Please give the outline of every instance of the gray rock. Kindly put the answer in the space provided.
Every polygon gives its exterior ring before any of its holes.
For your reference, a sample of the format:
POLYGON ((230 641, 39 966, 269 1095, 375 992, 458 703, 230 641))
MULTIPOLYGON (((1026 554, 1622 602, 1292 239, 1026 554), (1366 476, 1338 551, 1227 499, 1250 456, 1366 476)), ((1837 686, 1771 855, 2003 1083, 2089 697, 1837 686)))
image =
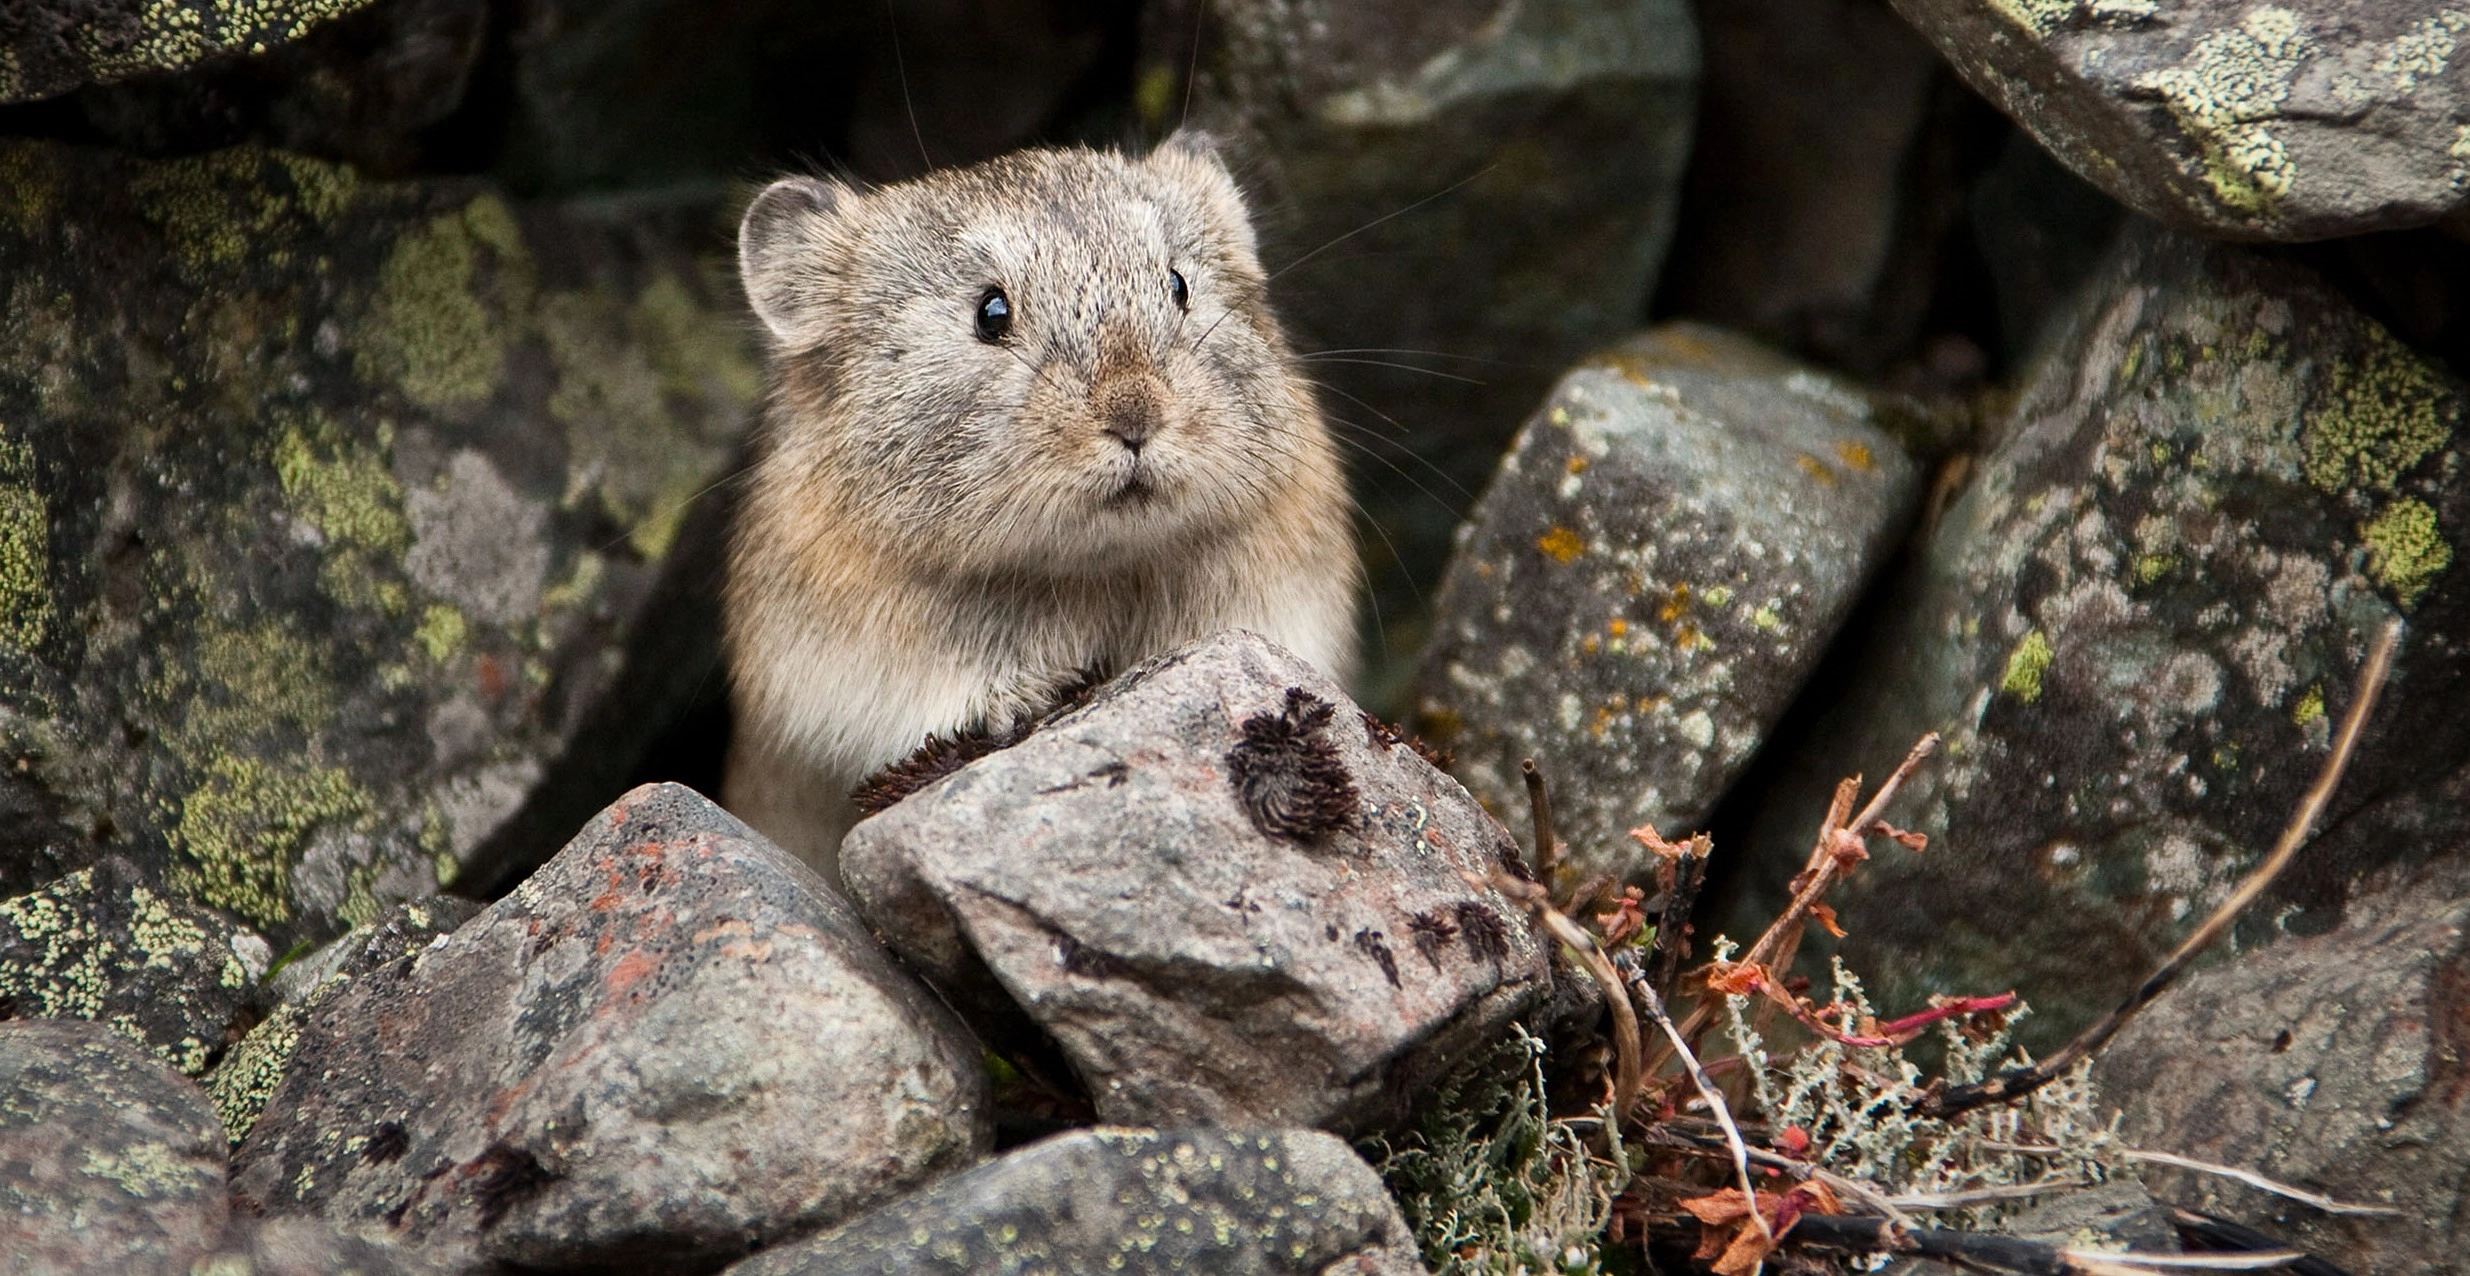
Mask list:
POLYGON ((706 613, 683 601, 709 577, 717 509, 686 519, 692 496, 726 465, 761 377, 734 320, 734 293, 708 284, 692 253, 697 214, 576 205, 515 208, 477 181, 383 184, 298 156, 242 149, 159 163, 52 144, 0 142, 0 757, 0 808, 25 817, 0 822, 0 892, 19 893, 116 851, 188 898, 243 919, 281 951, 372 920, 393 900, 507 884, 615 792, 652 735, 714 665, 706 613))
POLYGON ((1914 346, 1932 298, 1937 244, 1962 206, 1953 164, 1934 162, 1949 112, 1932 109, 1949 74, 1933 50, 1879 0, 1696 0, 1695 11, 1705 49, 1697 125, 1669 263, 1656 293, 1656 310, 1740 330, 1789 351, 1867 373, 1914 346))
MULTIPOLYGON (((1405 576, 1428 581, 1447 556, 1449 530, 1512 432, 1562 367, 1632 328, 1653 290, 1670 236, 1692 131, 1701 48, 1686 0, 1423 0, 1413 3, 1292 3, 1288 0, 1204 0, 1202 72, 1191 97, 1191 120, 1228 134, 1234 151, 1254 169, 1276 306, 1298 333, 1300 350, 1329 352, 1309 365, 1341 430, 1363 453, 1357 496, 1404 561, 1397 577, 1375 555, 1376 584, 1397 599, 1405 576)), ((1160 46, 1157 129, 1177 123, 1196 22, 1188 6, 1145 19, 1160 46)), ((1375 653, 1376 694, 1403 678, 1375 653)), ((1391 644, 1403 658, 1417 645, 1403 632, 1391 644)))
POLYGON ((2022 991, 2039 1012, 2021 1026, 2025 1044, 2044 1051, 2117 1001, 2228 892, 2275 837, 2320 766, 2373 632, 2398 612, 2410 620, 2390 689, 2300 868, 2254 912, 2248 938, 2325 929, 2362 873, 2470 842, 2470 723, 2456 709, 2470 684, 2470 583, 2451 546, 2470 521, 2470 477, 2452 440, 2463 410, 2460 386, 2283 256, 2178 239, 2145 225, 2125 239, 2088 288, 1959 496, 1929 533, 1802 742, 1777 765, 1777 787, 1756 799, 1745 899, 1724 921, 1734 936, 1755 933, 1804 859, 1830 786, 1846 773, 1883 774, 1925 729, 1943 732, 1946 744, 1888 816, 1931 837, 1924 855, 1892 850, 1862 868, 1834 903, 1852 934, 1842 954, 1897 1014, 1933 993, 2022 991))
POLYGON ((2391 880, 2351 900, 2342 926, 2326 934, 2290 939, 2198 973, 2153 1005, 2106 1048, 2095 1075, 2105 1098, 2123 1105, 2122 1137, 2133 1145, 2240 1168, 2342 1200, 2392 1208, 2393 1216, 2331 1214, 2213 1175, 2146 1165, 2144 1175, 2159 1197, 2255 1228, 2356 1272, 2388 1276, 2427 1276, 2459 1270, 2470 1225, 2470 1106, 2464 1105, 2470 977, 2470 877, 2458 859, 2440 871, 2391 880))
POLYGON ((1115 1271, 1130 1275, 1203 1271, 1239 1276, 1323 1276, 1421 1273, 1414 1239, 1373 1171, 1336 1137, 1311 1131, 1136 1130, 1119 1128, 1077 1131, 1016 1151, 879 1209, 819 1238, 757 1256, 728 1269, 730 1276, 858 1276, 862 1273, 1016 1274, 1115 1271))
POLYGON ((1918 491, 1915 466, 1875 422, 1869 401, 1845 383, 1715 329, 1673 324, 1638 336, 1570 370, 1526 425, 1474 513, 1436 605, 1436 632, 1417 683, 1417 727, 1454 754, 1456 774, 1496 813, 1526 810, 1521 760, 1534 757, 1552 785, 1554 819, 1574 874, 1634 875, 1649 860, 1626 830, 1647 823, 1674 837, 1700 823, 1788 705, 1903 528, 1918 491))
POLYGON ((2197 233, 2247 239, 2308 240, 2426 224, 2470 208, 2470 149, 2460 141, 2461 120, 2470 107, 2470 78, 2453 54, 2470 29, 2470 15, 2427 0, 2299 0, 2277 5, 2226 0, 1890 0, 1974 88, 1995 102, 2077 173, 2141 212, 2197 233))
POLYGON ((163 1061, 192 1076, 205 1072, 262 1002, 258 985, 273 957, 264 939, 220 915, 180 900, 121 858, 113 855, 37 890, 0 903, 0 1017, 74 1018, 100 1021, 149 1048, 163 1061))
POLYGON ((14 1271, 187 1276, 193 1262, 214 1252, 228 1214, 223 1131, 196 1085, 104 1025, 68 1020, 0 1021, 0 1247, 14 1271))
POLYGON ((303 1217, 260 1219, 236 1212, 216 1254, 186 1270, 187 1276, 434 1276, 444 1270, 419 1253, 358 1236, 346 1235, 320 1221, 303 1217))
POLYGON ((19 0, 0 12, 0 105, 50 97, 89 83, 107 83, 146 73, 181 69, 211 58, 253 53, 299 38, 326 21, 366 6, 368 0, 119 0, 19 0))
POLYGON ((236 1159, 234 1193, 275 1215, 305 1213, 426 1251, 453 1270, 479 1273, 495 1262, 550 1269, 695 1269, 830 1224, 984 1154, 991 1141, 979 1055, 966 1032, 868 939, 854 913, 812 873, 689 790, 668 784, 637 789, 602 814, 556 859, 455 934, 357 980, 312 1011, 284 1076, 236 1159))
POLYGON ((117 148, 158 155, 185 154, 250 142, 353 164, 365 174, 409 173, 421 160, 421 132, 444 121, 461 106, 488 35, 488 0, 387 0, 318 26, 299 39, 252 57, 225 59, 178 73, 153 75, 81 89, 70 103, 94 135, 117 148))
POLYGON ((481 905, 452 896, 400 903, 377 922, 358 928, 314 953, 286 965, 269 981, 270 990, 283 999, 230 1050, 204 1081, 233 1143, 239 1143, 253 1126, 285 1070, 313 1011, 360 977, 422 949, 476 916, 481 905))
POLYGON ((1519 910, 1459 876, 1489 871, 1517 849, 1505 830, 1407 745, 1386 742, 1334 684, 1298 658, 1251 633, 1227 632, 1146 663, 1017 745, 979 760, 855 826, 842 847, 842 875, 877 931, 914 965, 978 1008, 1015 1004, 1058 1042, 1108 1122, 1355 1127, 1394 1121, 1407 1098, 1545 993, 1548 955, 1519 910), (1268 834, 1238 798, 1233 753, 1246 736, 1287 736, 1275 759, 1242 766, 1288 792, 1331 796, 1325 835, 1268 834), (1283 732, 1293 687, 1335 709, 1318 729, 1283 732), (1352 791, 1302 773, 1334 761, 1352 791))

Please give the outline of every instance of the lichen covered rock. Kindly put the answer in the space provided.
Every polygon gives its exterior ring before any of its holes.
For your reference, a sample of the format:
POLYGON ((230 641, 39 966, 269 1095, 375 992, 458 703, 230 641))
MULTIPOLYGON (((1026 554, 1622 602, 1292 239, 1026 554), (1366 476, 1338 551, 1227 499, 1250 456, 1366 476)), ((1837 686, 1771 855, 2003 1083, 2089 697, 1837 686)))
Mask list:
POLYGON ((90 83, 107 83, 147 73, 182 69, 210 58, 257 53, 301 37, 328 20, 366 6, 371 0, 21 0, 0 11, 0 104, 44 98, 90 83))
POLYGON ((297 156, 243 149, 156 163, 58 145, 0 142, 0 752, 0 804, 27 814, 1 833, 0 888, 20 892, 117 850, 185 897, 241 918, 282 950, 374 919, 385 905, 535 861, 613 788, 669 705, 711 665, 691 610, 658 603, 659 582, 709 575, 679 566, 688 501, 725 463, 760 378, 672 217, 510 205, 475 181, 383 185, 297 156))
POLYGON ((281 1078, 313 1012, 356 979, 422 949, 480 912, 479 904, 453 897, 437 897, 398 905, 385 916, 284 967, 270 983, 284 998, 239 1040, 204 1080, 233 1144, 246 1137, 281 1078))
POLYGON ((1422 1271, 1414 1240, 1377 1175, 1338 1138, 1309 1130, 1101 1129, 1063 1134, 944 1180, 815 1239, 760 1255, 728 1269, 730 1276, 887 1276, 899 1273, 1006 1274, 1113 1271, 1135 1276, 1202 1271, 1237 1276, 1405 1276, 1422 1271))
POLYGON ((879 934, 966 1007, 990 1015, 1015 1005, 1060 1045, 1106 1121, 1361 1128, 1396 1121, 1422 1082, 1436 1079, 1545 993, 1548 954, 1519 909, 1461 876, 1496 871, 1517 846, 1457 785, 1356 708, 1310 664, 1252 633, 1229 631, 1139 666, 1021 743, 974 762, 854 827, 842 847, 841 873, 879 934))
POLYGON ((1552 784, 1554 820, 1576 874, 1631 874, 1646 854, 1625 832, 1645 823, 1674 836, 1699 824, 1793 697, 1901 531, 1917 494, 1915 466, 1873 420, 1870 402, 1844 383, 1717 330, 1676 324, 1638 336, 1573 368, 1529 420, 1473 514, 1436 605, 1436 633, 1416 686, 1417 727, 1454 754, 1456 774, 1496 813, 1525 812, 1522 760, 1534 757, 1552 784))
POLYGON ((2389 881, 2352 899, 2339 929, 2290 940, 2196 974, 2151 1007, 2107 1047, 2096 1075, 2103 1095, 2123 1106, 2121 1136, 2133 1145, 2247 1170, 2341 1200, 2389 1208, 2391 1215, 2332 1215, 2220 1176, 2148 1165, 2143 1172, 2163 1198, 2255 1228, 2354 1271, 2389 1276, 2431 1276, 2457 1270, 2470 1230, 2470 1106, 2463 1103, 2470 1061, 2470 876, 2458 861, 2441 870, 2389 881))
POLYGON ((2040 1012, 2024 1026, 2027 1043, 2043 1049, 2122 997, 2257 862, 2320 767, 2373 633, 2392 616, 2408 621, 2390 689, 2299 868, 2255 912, 2250 939, 2332 925, 2353 882, 2386 864, 2447 853, 2470 839, 2470 722, 2457 709, 2470 692, 2470 580, 2452 545, 2470 522, 2470 480, 2455 440, 2463 388, 2299 266, 2277 255, 2184 240, 2147 227, 2128 236, 2087 288, 1958 499, 1945 511, 1832 691, 1839 694, 1757 804, 1746 900, 1725 922, 1735 936, 1754 932, 1802 861, 1834 780, 1853 771, 1880 777, 1926 729, 1946 742, 1889 816, 1930 836, 1925 854, 1890 851, 1861 869, 1835 904, 1852 934, 1844 955, 1893 1009, 1917 1006, 1927 993, 2022 990, 2040 1012))
POLYGON ((0 1018, 77 1018, 104 1022, 185 1074, 198 1076, 219 1056, 259 1002, 258 982, 270 966, 272 951, 262 938, 226 918, 172 896, 114 855, 32 892, 0 903, 0 1018))
POLYGON ((2470 105, 2470 76, 2455 51, 2470 35, 2470 12, 2431 0, 2302 0, 2261 4, 2238 0, 1891 0, 1972 86, 2001 107, 2076 172, 2133 208, 2193 232, 2238 238, 2304 240, 2428 224, 2470 208, 2470 148, 2461 122, 2470 105))
POLYGON ((12 1271, 187 1276, 193 1263, 213 1253, 227 1219, 225 1148, 220 1126, 197 1086, 104 1024, 30 1019, 0 1022, 0 1248, 12 1271))
POLYGON ((457 1271, 704 1268, 837 1221, 983 1155, 991 1142, 984 1069, 968 1032, 875 945, 851 908, 809 870, 688 789, 664 784, 630 792, 514 892, 456 931, 355 980, 310 1008, 281 1081, 235 1158, 234 1193, 272 1215, 307 1214, 414 1248, 457 1271))

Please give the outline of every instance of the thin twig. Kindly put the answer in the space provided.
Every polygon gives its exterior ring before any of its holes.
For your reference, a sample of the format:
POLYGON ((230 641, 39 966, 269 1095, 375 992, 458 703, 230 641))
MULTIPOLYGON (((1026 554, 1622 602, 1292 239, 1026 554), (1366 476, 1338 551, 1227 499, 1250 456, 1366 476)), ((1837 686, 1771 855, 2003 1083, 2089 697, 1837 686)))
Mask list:
POLYGON ((2171 987, 2196 956, 2220 937, 2296 858, 2343 776, 2366 720, 2385 682, 2401 628, 2397 619, 2381 628, 2359 675, 2357 687, 2326 762, 2270 853, 2237 889, 2124 1001, 2046 1060, 2026 1068, 2012 1069, 1986 1081, 1951 1088, 1925 1097, 1914 1108, 1920 1114, 1942 1120, 1976 1107, 2013 1100, 2041 1087, 2100 1050, 2147 1005, 2171 987))
POLYGON ((2089 1276, 2110 1276, 2114 1274, 2135 1274, 2163 1270, 2254 1271, 2280 1267, 2307 1257, 2303 1252, 2291 1249, 2198 1255, 2115 1253, 2069 1249, 2062 1255, 2074 1265, 2073 1270, 2089 1276))
POLYGON ((2089 1180, 2076 1176, 2054 1176, 2032 1182, 1937 1193, 1903 1193, 1890 1198, 1895 1204, 1908 1209, 1933 1210, 1968 1208, 1982 1204, 2041 1195, 2056 1191, 2078 1189, 2092 1185, 2089 1180))
POLYGON ((2299 1201, 2327 1214, 2350 1215, 2405 1216, 2407 1211, 2393 1207, 2350 1203, 2283 1183, 2255 1172, 2225 1165, 2197 1160, 2165 1152, 2126 1148, 2122 1154, 2131 1161, 2169 1166, 2229 1178, 2266 1192, 2299 1201))
POLYGON ((1522 760, 1522 772, 1529 799, 1534 843, 1536 877, 1549 890, 1554 883, 1561 858, 1556 838, 1545 778, 1533 757, 1522 760))
MULTIPOLYGON (((1771 1247, 1775 1241, 1774 1232, 1758 1209, 1757 1191, 1749 1169, 1749 1151, 1718 1087, 1713 1084, 1682 1034, 1668 1016, 1659 996, 1643 979, 1628 983, 1629 994, 1635 995, 1666 1038, 1723 1131, 1743 1190, 1749 1219, 1771 1247)), ((1615 1000, 1628 1001, 1629 995, 1617 995, 1615 1000)))

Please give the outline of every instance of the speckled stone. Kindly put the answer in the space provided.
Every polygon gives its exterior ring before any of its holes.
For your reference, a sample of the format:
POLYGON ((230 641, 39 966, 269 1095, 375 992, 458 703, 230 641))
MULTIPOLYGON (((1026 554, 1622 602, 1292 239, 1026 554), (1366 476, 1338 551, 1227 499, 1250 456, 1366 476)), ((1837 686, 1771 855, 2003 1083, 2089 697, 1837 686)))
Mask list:
POLYGON ((687 520, 691 497, 726 465, 760 382, 759 368, 689 247, 700 224, 688 212, 511 205, 479 181, 381 183, 299 156, 243 149, 157 163, 63 145, 0 141, 0 813, 0 893, 17 894, 118 852, 182 897, 237 917, 281 952, 373 920, 395 900, 509 884, 605 802, 668 714, 713 668, 708 613, 686 602, 711 579, 718 511, 687 520))
POLYGON ((272 951, 263 939, 220 915, 179 900, 116 855, 31 893, 0 902, 0 1017, 80 1018, 106 1023, 187 1075, 200 1075, 218 1056, 261 1002, 259 982, 271 963, 272 951))
POLYGON ((1626 832, 1644 823, 1677 837, 1703 820, 1802 684, 1907 521, 1918 490, 1914 464, 1874 422, 1870 402, 1845 383, 1716 329, 1674 324, 1634 337, 1570 370, 1524 427, 1465 529, 1436 605, 1436 631, 1416 684, 1416 727, 1454 754, 1456 773, 1486 806, 1523 825, 1527 804, 1520 763, 1534 757, 1552 785, 1554 818, 1574 875, 1637 873, 1647 854, 1626 832))
POLYGON ((191 1263, 213 1253, 227 1220, 225 1140, 211 1108, 193 1083, 104 1025, 68 1020, 0 1021, 0 1250, 12 1272, 189 1276, 191 1263))
POLYGON ((459 927, 482 910, 478 903, 454 897, 437 897, 395 905, 384 917, 284 966, 269 982, 271 991, 283 998, 221 1060, 204 1081, 234 1144, 246 1137, 281 1078, 312 1012, 355 980, 421 950, 459 927))
POLYGON ((768 1243, 828 1225, 983 1155, 992 1141, 984 1074, 974 1040, 930 995, 877 948, 850 907, 809 870, 688 789, 657 784, 630 792, 510 895, 450 936, 358 979, 311 1011, 283 1078, 235 1159, 234 1194, 273 1214, 307 1213, 426 1251, 455 1270, 478 1273, 505 1262, 530 1268, 711 1267, 768 1243))
POLYGON ((2267 849, 2321 766, 2374 631, 2397 614, 2408 623, 2390 688, 2316 837, 2286 881, 2252 911, 2246 941, 2331 926, 2355 880, 2385 864, 2451 855, 2470 830, 2470 579, 2452 546, 2470 524, 2470 476, 2456 442, 2464 390, 2284 255, 2180 239, 2145 223, 2129 234, 2088 284, 1955 500, 1924 538, 1804 739, 1778 764, 1776 788, 1756 798, 1744 897, 1720 923, 1737 938, 1755 933, 1802 862, 1834 781, 1857 771, 1878 779, 1926 729, 1946 743, 1888 816, 1931 837, 1925 854, 1884 849, 1834 901, 1851 936, 1842 953, 1887 1009, 1902 1014, 1933 993, 2020 991, 2039 1013, 2022 1026, 2026 1043, 2045 1050, 2127 993, 2267 849))
POLYGON ((2106 1048, 2095 1074, 2103 1097, 2122 1106, 2121 1137, 2131 1145, 2245 1169, 2339 1199, 2393 1208, 2393 1216, 2334 1215, 2213 1175, 2147 1165, 2141 1172, 2163 1198, 2253 1227, 2355 1272, 2389 1276, 2432 1276, 2459 1271, 2470 1236, 2470 983, 2470 874, 2458 860, 2439 871, 2388 881, 2350 901, 2342 926, 2328 933, 2290 940, 2199 972, 2146 1011, 2106 1048))
POLYGON ((257 53, 304 36, 320 24, 368 5, 372 0, 15 0, 0 12, 0 105, 49 97, 89 83, 107 83, 147 73, 178 70, 211 58, 257 53))
POLYGON ((1252 633, 1231 630, 1139 666, 1020 744, 981 759, 856 825, 841 848, 842 876, 880 935, 962 1004, 982 1011, 1015 1005, 1061 1046, 1104 1120, 1138 1124, 1289 1125, 1350 1129, 1400 1120, 1399 1106, 1539 999, 1549 985, 1548 954, 1519 909, 1460 876, 1491 871, 1516 844, 1458 785, 1402 744, 1386 742, 1337 687, 1303 660, 1252 633), (1282 713, 1288 688, 1299 688, 1336 708, 1315 736, 1352 780, 1352 823, 1315 839, 1269 835, 1239 802, 1228 759, 1249 718, 1282 713))
POLYGON ((2455 52, 2470 35, 2470 12, 2436 0, 2299 0, 2262 4, 2241 0, 1890 0, 1974 88, 1999 105, 2072 169, 2129 206, 2193 232, 2234 238, 2307 240, 2428 224, 2470 208, 2470 144, 2463 120, 2470 107, 2470 73, 2455 52))
POLYGON ((1063 1134, 944 1180, 823 1236, 752 1258, 728 1269, 728 1276, 863 1276, 920 1273, 1019 1276, 1108 1271, 1136 1275, 1207 1272, 1229 1276, 1398 1276, 1422 1272, 1414 1239, 1374 1171, 1336 1137, 1306 1130, 1100 1129, 1063 1134))

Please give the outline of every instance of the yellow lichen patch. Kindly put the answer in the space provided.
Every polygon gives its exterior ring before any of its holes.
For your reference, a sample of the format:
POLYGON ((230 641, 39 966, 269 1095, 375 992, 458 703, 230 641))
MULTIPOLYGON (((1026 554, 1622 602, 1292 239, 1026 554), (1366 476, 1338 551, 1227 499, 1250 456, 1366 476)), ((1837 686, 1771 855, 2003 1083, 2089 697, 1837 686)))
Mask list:
POLYGON ((93 82, 107 82, 146 72, 181 69, 214 54, 262 53, 272 46, 297 39, 322 22, 367 6, 368 0, 149 0, 134 27, 119 23, 91 22, 72 28, 93 82))
POLYGON ((1658 620, 1667 624, 1680 620, 1688 611, 1692 603, 1692 592, 1686 581, 1671 586, 1658 610, 1658 620))
POLYGON ((50 584, 49 502, 36 485, 32 449, 0 427, 0 644, 25 651, 42 643, 54 615, 50 584))
POLYGON ((1838 480, 1833 470, 1817 457, 1808 453, 1802 453, 1795 457, 1795 465, 1808 475, 1826 486, 1835 486, 1838 480))
POLYGON ((2027 633, 2009 655, 2001 681, 2001 690, 2026 704, 2036 703, 2043 691, 2043 678, 2055 655, 2045 635, 2038 628, 2027 633))
POLYGON ((2303 728, 2326 718, 2326 703, 2322 683, 2317 683, 2309 687, 2301 696, 2292 709, 2291 718, 2294 725, 2303 728))
POLYGON ((1537 540, 1537 549, 1558 562, 1565 563, 1573 561, 1585 551, 1584 540, 1575 532, 1563 526, 1555 526, 1537 540))
POLYGON ((183 799, 169 832, 190 862, 175 873, 174 881, 208 903, 262 926, 288 921, 292 914, 288 874, 309 837, 320 826, 361 821, 372 808, 368 795, 340 768, 277 766, 253 757, 225 756, 208 767, 203 781, 183 799))
POLYGON ((2453 551, 2440 530, 2433 508, 2414 498, 2403 498, 2388 505, 2359 530, 2370 553, 2369 572, 2406 611, 2414 607, 2441 574, 2449 567, 2453 551))
POLYGON ((393 381, 415 403, 442 410, 468 405, 492 394, 531 294, 531 264, 512 214, 501 200, 483 195, 458 212, 443 215, 399 238, 381 267, 356 365, 365 378, 393 381))
POLYGON ((2176 558, 2170 554, 2154 553, 2139 556, 2136 560, 2133 569, 2134 580, 2138 586, 2149 586, 2168 574, 2177 564, 2176 558))
POLYGON ((319 422, 305 429, 297 426, 287 429, 277 444, 274 458, 280 485, 296 511, 331 540, 389 553, 399 552, 410 545, 410 527, 402 509, 403 492, 382 455, 342 440, 332 427, 319 422))
POLYGON ((1876 466, 1874 453, 1868 445, 1856 440, 1838 441, 1835 449, 1836 455, 1846 466, 1857 472, 1866 473, 1874 471, 1876 466))
POLYGON ((468 631, 467 622, 461 611, 450 604, 432 604, 425 610, 415 632, 415 640, 433 661, 444 662, 460 651, 465 643, 468 631))
POLYGON ((2368 348, 2362 357, 2335 364, 2322 406, 2307 418, 2303 434, 2304 468, 2310 483, 2330 494, 2352 487, 2387 491, 2422 460, 2445 446, 2452 437, 2459 401, 2434 370, 2380 328, 2371 328, 2368 348))
POLYGON ((0 213, 30 232, 40 231, 48 226, 57 190, 57 164, 54 152, 41 144, 29 142, 0 143, 0 213))
POLYGON ((1707 587, 1703 592, 1703 599, 1708 606, 1719 608, 1727 606, 1733 597, 1732 587, 1721 585, 1707 587))
POLYGON ((87 1149, 80 1173, 108 1181, 138 1200, 198 1190, 212 1176, 219 1179, 221 1172, 178 1155, 168 1143, 148 1141, 126 1144, 116 1152, 100 1149, 87 1149))
POLYGON ((2303 64, 2316 52, 2296 12, 2276 6, 2262 6, 2248 12, 2240 28, 2215 32, 2198 41, 2177 65, 2141 78, 2137 86, 2159 93, 2182 130, 2194 141, 2201 160, 2190 174, 2204 181, 2224 207, 2258 220, 2293 186, 2298 173, 2286 147, 2272 128, 2303 64))
POLYGON ((1576 475, 1583 473, 1589 466, 1589 459, 1583 455, 1573 454, 1567 458, 1565 465, 1567 474, 1576 475))
POLYGON ((1764 632, 1775 632, 1780 630, 1782 622, 1779 612, 1771 605, 1762 605, 1753 612, 1750 618, 1752 626, 1764 632))
POLYGON ((232 1144, 237 1146, 254 1126, 297 1047, 306 1012, 298 1003, 285 1003, 249 1032, 207 1078, 206 1088, 232 1144))
POLYGON ((113 949, 87 916, 93 891, 93 869, 75 872, 34 893, 0 901, 0 925, 15 931, 21 949, 33 955, 0 965, 0 993, 16 1001, 18 1014, 31 1017, 94 1019, 101 1014, 108 981, 104 964, 113 949))

